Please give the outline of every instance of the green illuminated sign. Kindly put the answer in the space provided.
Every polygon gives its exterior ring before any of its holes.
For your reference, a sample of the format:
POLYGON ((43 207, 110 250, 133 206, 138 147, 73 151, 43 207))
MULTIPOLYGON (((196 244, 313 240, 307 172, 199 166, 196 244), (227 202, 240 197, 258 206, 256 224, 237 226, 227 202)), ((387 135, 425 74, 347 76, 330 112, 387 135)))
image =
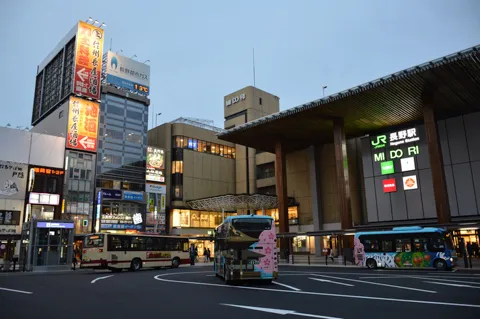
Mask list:
POLYGON ((385 135, 379 135, 381 136, 376 136, 376 140, 374 140, 372 139, 371 143, 375 150, 376 149, 383 148, 386 146, 387 140, 387 136, 385 135))
POLYGON ((381 173, 382 175, 393 174, 394 172, 394 164, 392 160, 389 161, 381 162, 381 173))
MULTIPOLYGON (((388 154, 389 154, 389 159, 392 159, 391 160, 404 157, 405 153, 403 150, 399 149, 394 149, 396 150, 390 150, 388 154)), ((409 146, 406 152, 410 158, 410 156, 418 155, 419 153, 419 146, 409 146)), ((386 156, 385 152, 382 152, 374 154, 374 162, 382 162, 386 160, 386 156)))

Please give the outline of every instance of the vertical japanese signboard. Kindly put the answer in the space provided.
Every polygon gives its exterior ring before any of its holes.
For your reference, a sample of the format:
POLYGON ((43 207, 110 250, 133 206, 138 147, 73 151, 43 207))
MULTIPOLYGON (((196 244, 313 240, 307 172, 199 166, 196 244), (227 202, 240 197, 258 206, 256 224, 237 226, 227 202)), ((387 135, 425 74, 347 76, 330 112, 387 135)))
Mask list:
POLYGON ((68 130, 68 135, 66 140, 67 148, 75 149, 93 152, 96 152, 97 148, 97 137, 98 123, 99 105, 98 103, 74 97, 70 97, 69 107, 68 130))
POLYGON ((104 31, 100 28, 81 21, 80 20, 76 38, 76 49, 74 75, 74 81, 73 90, 75 94, 86 96, 96 100, 100 99, 101 72, 103 51, 104 31))
POLYGON ((151 181, 163 183, 165 182, 165 176, 164 172, 165 168, 165 150, 149 146, 147 148, 146 172, 146 180, 151 181))

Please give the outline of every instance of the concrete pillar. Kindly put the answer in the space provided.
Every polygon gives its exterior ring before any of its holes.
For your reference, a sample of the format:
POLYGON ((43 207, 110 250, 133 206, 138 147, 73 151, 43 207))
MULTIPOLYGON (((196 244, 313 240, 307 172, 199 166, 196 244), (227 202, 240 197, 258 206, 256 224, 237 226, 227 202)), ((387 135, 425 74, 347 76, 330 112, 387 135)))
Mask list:
POLYGON ((348 163, 346 142, 343 119, 334 119, 333 122, 334 147, 336 171, 337 189, 337 200, 338 210, 341 216, 341 225, 342 229, 352 229, 351 197, 349 183, 348 163))
POLYGON ((423 111, 425 128, 431 168, 433 186, 438 223, 441 224, 445 224, 450 223, 451 219, 450 209, 446 184, 442 152, 441 151, 441 147, 438 135, 437 124, 435 117, 434 107, 430 101, 423 103, 423 111))

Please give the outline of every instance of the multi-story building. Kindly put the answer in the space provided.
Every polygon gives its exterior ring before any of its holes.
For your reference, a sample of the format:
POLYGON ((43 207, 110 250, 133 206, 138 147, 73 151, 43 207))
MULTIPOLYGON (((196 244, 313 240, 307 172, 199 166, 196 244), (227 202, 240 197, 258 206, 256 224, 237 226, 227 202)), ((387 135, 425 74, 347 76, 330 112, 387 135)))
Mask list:
POLYGON ((0 127, 0 149, 5 150, 0 153, 0 263, 2 262, 5 251, 9 246, 13 248, 13 255, 19 254, 22 225, 33 217, 37 219, 59 219, 61 212, 63 194, 65 138, 15 129, 0 127))
POLYGON ((65 150, 65 160, 64 203, 60 218, 75 220, 75 233, 79 234, 105 230, 116 232, 136 231, 144 229, 143 218, 133 219, 134 214, 145 216, 145 164, 149 98, 148 100, 150 71, 149 66, 110 52, 103 54, 104 31, 100 27, 80 21, 60 42, 57 46, 38 67, 32 118, 32 131, 66 137, 65 150))
MULTIPOLYGON (((219 140, 217 135, 225 130, 205 121, 186 118, 180 118, 172 122, 163 124, 149 131, 148 144, 165 150, 165 161, 167 165, 166 181, 167 231, 171 234, 194 236, 204 236, 212 233, 213 229, 221 223, 224 217, 234 214, 254 213, 271 215, 278 218, 278 209, 247 209, 241 205, 237 207, 230 205, 222 211, 221 201, 232 201, 236 198, 241 199, 248 195, 261 194, 268 198, 275 197, 275 156, 270 153, 261 152, 235 144, 219 140), (208 207, 197 204, 201 202, 216 202, 220 204, 208 207)), ((254 87, 247 87, 224 97, 225 128, 231 128, 279 110, 279 98, 254 87)), ((213 251, 212 243, 207 240, 197 240, 200 255, 207 246, 213 251)), ((290 209, 292 213, 292 224, 296 223, 297 207, 292 199, 290 209)))

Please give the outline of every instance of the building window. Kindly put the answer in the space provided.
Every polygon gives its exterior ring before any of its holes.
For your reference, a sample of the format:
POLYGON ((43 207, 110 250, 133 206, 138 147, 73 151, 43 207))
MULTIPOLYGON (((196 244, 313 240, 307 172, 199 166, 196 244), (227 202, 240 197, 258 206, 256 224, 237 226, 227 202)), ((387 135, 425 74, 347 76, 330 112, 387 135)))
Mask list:
POLYGON ((183 174, 183 161, 172 161, 172 174, 183 174))
POLYGON ((121 164, 122 159, 121 156, 106 154, 105 154, 103 158, 103 162, 106 163, 118 165, 122 165, 121 164))
POLYGON ((62 111, 59 112, 59 117, 58 115, 59 119, 63 117, 64 113, 63 109, 62 111))
POLYGON ((123 140, 123 133, 124 132, 111 129, 106 129, 106 133, 105 133, 104 137, 106 137, 114 139, 123 140))
POLYGON ((259 98, 259 104, 262 105, 262 98, 259 98))
MULTIPOLYGON (((288 215, 289 225, 297 225, 299 224, 298 213, 298 207, 296 206, 291 206, 293 207, 288 207, 288 215)), ((265 216, 269 216, 273 218, 278 225, 279 221, 279 214, 278 209, 267 209, 269 210, 264 210, 264 214, 265 216)), ((258 215, 262 215, 262 210, 257 210, 256 213, 258 215)))
POLYGON ((131 132, 127 134, 126 140, 129 142, 138 144, 142 144, 142 136, 138 134, 131 132))
POLYGON ((271 195, 275 196, 276 194, 276 189, 275 185, 273 185, 271 186, 261 187, 257 188, 257 192, 260 194, 265 195, 271 195))
POLYGON ((271 163, 267 163, 259 165, 256 168, 256 178, 259 179, 263 179, 268 178, 275 177, 275 163, 273 162, 269 162, 271 163))
POLYGON ((207 153, 228 158, 235 159, 235 148, 215 143, 200 140, 183 136, 173 136, 173 142, 174 148, 184 148, 199 152, 207 153))
MULTIPOLYGON (((222 223, 222 213, 220 212, 199 211, 193 210, 173 209, 172 214, 172 227, 181 227, 204 228, 215 228, 222 223)), ((224 213, 224 216, 227 217, 236 215, 236 213, 227 212, 229 213, 224 213)))

